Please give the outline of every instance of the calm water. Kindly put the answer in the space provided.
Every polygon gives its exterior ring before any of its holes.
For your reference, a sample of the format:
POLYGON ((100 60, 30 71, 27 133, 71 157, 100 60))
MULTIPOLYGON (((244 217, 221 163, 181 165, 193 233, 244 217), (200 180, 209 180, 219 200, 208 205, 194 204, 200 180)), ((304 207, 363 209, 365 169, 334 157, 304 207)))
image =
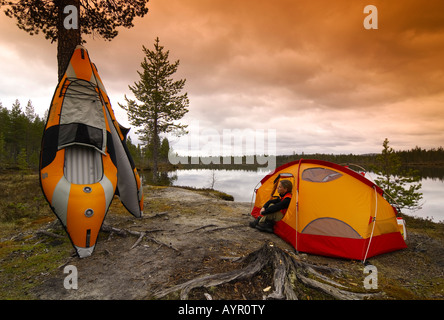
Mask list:
MULTIPOLYGON (((233 196, 235 201, 251 203, 254 192, 253 191, 265 174, 254 171, 236 170, 218 170, 194 169, 192 170, 179 170, 165 174, 164 177, 168 184, 175 186, 190 186, 198 188, 207 188, 213 185, 214 189, 222 191, 233 196)), ((432 177, 427 173, 420 183, 422 183, 423 205, 422 209, 414 212, 403 210, 403 213, 423 218, 432 218, 434 222, 444 221, 444 177, 432 177)))

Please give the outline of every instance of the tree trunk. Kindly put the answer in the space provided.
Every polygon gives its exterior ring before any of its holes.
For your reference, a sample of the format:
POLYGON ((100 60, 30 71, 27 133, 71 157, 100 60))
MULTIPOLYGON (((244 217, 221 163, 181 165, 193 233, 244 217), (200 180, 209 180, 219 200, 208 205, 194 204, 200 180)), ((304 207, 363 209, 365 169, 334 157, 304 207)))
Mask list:
MULTIPOLYGON (((58 0, 58 38, 57 49, 58 71, 58 80, 61 80, 69 63, 71 56, 77 45, 81 44, 80 19, 80 0, 58 0), (64 22, 68 15, 68 13, 64 13, 64 8, 69 5, 74 5, 77 9, 77 28, 72 28, 68 29, 64 27, 64 22)), ((75 14, 75 12, 71 13, 69 14, 75 14)))
POLYGON ((153 140, 154 138, 153 145, 153 170, 152 168, 153 174, 153 179, 154 183, 157 183, 158 177, 158 162, 159 146, 158 127, 157 111, 155 115, 154 125, 153 140))
POLYGON ((226 272, 198 277, 181 284, 159 291, 154 294, 155 298, 160 299, 173 292, 180 291, 180 300, 187 300, 191 290, 201 287, 212 288, 222 284, 250 279, 270 265, 273 270, 273 281, 272 286, 275 290, 263 299, 280 299, 295 300, 306 296, 304 289, 311 288, 321 293, 327 298, 331 298, 343 300, 357 300, 381 297, 382 292, 370 293, 360 293, 354 292, 343 285, 331 279, 327 276, 321 273, 334 274, 338 272, 342 274, 342 270, 313 265, 303 261, 298 256, 287 252, 273 245, 268 244, 264 244, 263 247, 238 261, 240 264, 241 268, 226 272))

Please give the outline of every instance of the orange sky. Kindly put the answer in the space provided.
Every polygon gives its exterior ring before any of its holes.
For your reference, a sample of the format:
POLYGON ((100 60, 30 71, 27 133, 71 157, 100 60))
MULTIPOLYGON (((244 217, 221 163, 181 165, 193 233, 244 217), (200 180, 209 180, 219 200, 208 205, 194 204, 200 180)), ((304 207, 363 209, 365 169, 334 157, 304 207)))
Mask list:
MULTIPOLYGON (((150 0, 150 11, 144 19, 136 19, 134 28, 120 30, 119 36, 111 42, 86 37, 90 56, 97 65, 119 119, 124 124, 128 123, 117 102, 123 102, 123 94, 132 95, 127 86, 138 80, 137 71, 143 58, 142 45, 152 48, 156 35, 170 53, 170 58, 181 61, 176 78, 187 78, 185 89, 190 99, 190 110, 183 122, 199 121, 199 129, 212 128, 221 133, 226 129, 276 129, 277 155, 295 152, 344 153, 380 152, 384 138, 388 138, 395 149, 409 149, 417 145, 426 148, 444 146, 444 2, 440 0, 414 1, 337 0, 333 1, 313 0, 150 0), (367 30, 363 28, 364 7, 371 4, 378 8, 378 30, 367 30)), ((56 47, 41 35, 32 37, 17 28, 14 21, 0 14, 0 100, 8 109, 17 97, 24 106, 29 98, 41 115, 48 107, 57 82, 56 47)))

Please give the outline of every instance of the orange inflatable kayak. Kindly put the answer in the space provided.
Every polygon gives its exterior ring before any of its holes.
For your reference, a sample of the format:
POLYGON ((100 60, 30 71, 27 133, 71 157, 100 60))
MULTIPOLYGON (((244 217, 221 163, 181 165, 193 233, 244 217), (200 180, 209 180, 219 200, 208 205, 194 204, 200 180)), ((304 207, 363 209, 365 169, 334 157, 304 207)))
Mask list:
POLYGON ((51 104, 42 140, 40 160, 40 183, 44 194, 53 211, 64 227, 76 251, 81 258, 91 255, 94 249, 101 226, 115 194, 118 193, 125 207, 136 217, 141 217, 143 208, 143 199, 141 181, 125 143, 126 138, 116 120, 103 84, 95 67, 91 62, 87 50, 79 45, 72 55, 68 68, 56 89, 51 104))

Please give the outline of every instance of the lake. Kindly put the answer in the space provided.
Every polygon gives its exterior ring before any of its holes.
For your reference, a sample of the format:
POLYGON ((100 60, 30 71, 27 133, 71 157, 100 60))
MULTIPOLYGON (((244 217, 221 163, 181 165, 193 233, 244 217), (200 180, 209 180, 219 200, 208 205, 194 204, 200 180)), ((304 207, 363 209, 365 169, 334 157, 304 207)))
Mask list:
MULTIPOLYGON (((197 188, 210 188, 212 185, 215 190, 224 192, 233 196, 235 201, 251 203, 254 198, 254 190, 260 181, 266 174, 255 171, 239 170, 221 170, 199 169, 191 169, 187 170, 178 170, 162 174, 166 184, 177 186, 189 186, 197 188)), ((409 215, 424 218, 431 218, 435 222, 444 221, 444 176, 434 177, 428 173, 424 175, 421 181, 422 187, 420 191, 423 195, 422 203, 423 203, 422 209, 413 212, 403 209, 402 212, 409 215)), ((370 178, 373 178, 370 173, 370 178)))

